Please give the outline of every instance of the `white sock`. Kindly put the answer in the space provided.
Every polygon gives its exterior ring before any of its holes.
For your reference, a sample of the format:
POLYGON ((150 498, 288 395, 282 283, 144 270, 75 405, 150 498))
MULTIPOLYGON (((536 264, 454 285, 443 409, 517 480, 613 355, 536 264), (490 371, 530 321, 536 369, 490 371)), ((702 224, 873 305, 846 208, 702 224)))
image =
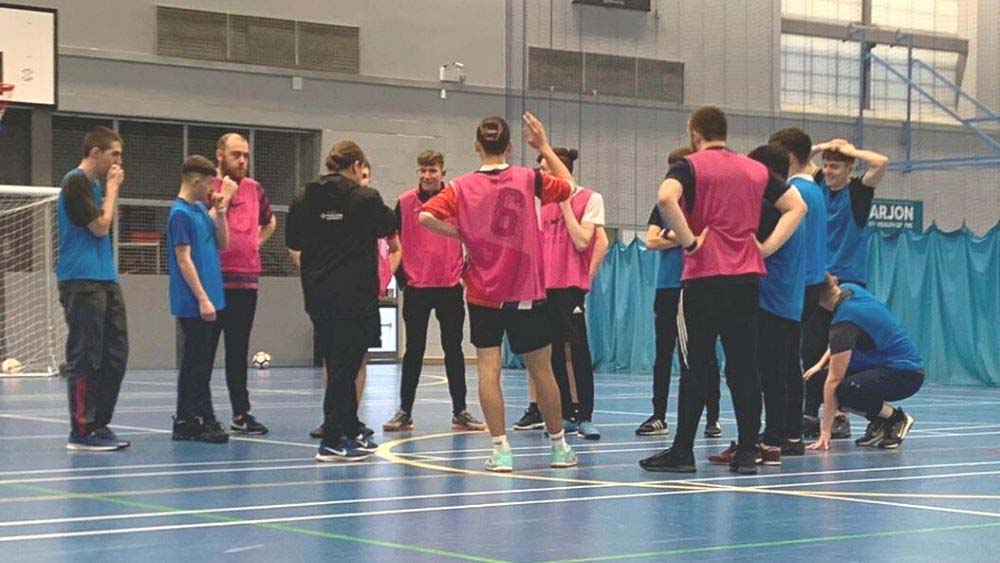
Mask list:
POLYGON ((501 435, 492 437, 492 442, 494 450, 503 450, 510 449, 510 447, 505 434, 501 435))
POLYGON ((883 419, 888 419, 892 417, 896 410, 889 404, 884 402, 882 406, 881 410, 878 416, 883 419))
POLYGON ((550 434, 550 438, 553 447, 561 447, 559 448, 567 447, 567 444, 565 440, 565 433, 562 429, 558 433, 554 434, 550 434))

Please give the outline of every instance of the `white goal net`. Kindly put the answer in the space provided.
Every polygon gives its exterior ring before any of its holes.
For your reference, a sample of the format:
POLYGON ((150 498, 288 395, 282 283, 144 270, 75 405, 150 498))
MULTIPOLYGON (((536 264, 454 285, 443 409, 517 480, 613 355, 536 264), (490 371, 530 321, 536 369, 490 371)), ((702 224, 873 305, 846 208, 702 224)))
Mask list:
POLYGON ((64 355, 66 333, 54 270, 58 251, 56 207, 58 189, 20 186, 0 186, 0 363, 0 377, 44 376, 57 374, 64 355))

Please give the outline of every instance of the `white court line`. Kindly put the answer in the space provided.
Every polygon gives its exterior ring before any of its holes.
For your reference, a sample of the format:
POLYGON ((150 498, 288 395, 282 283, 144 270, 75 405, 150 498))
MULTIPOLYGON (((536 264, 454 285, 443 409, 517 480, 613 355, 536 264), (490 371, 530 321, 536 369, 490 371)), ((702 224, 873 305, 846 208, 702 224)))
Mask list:
MULTIPOLYGON (((1000 461, 975 461, 973 462, 959 462, 936 464, 931 464, 845 469, 813 471, 771 473, 746 476, 732 476, 685 479, 683 482, 693 484, 726 481, 739 481, 807 476, 835 475, 869 473, 878 473, 890 471, 900 471, 963 467, 976 467, 996 465, 1000 465, 1000 461)), ((670 483, 674 481, 666 480, 653 483, 670 483)))
MULTIPOLYGON (((0 436, 0 441, 34 440, 51 439, 57 439, 66 440, 68 435, 64 433, 62 434, 34 435, 0 436)), ((116 435, 123 436, 127 436, 146 435, 157 434, 156 432, 148 431, 130 431, 128 432, 120 432, 116 435)))
POLYGON ((872 482, 879 482, 921 480, 983 476, 1000 475, 1000 471, 979 471, 972 472, 937 474, 903 476, 893 477, 884 477, 857 479, 852 479, 829 481, 822 481, 787 483, 772 485, 767 485, 755 487, 761 489, 777 489, 797 487, 823 486, 852 484, 872 482))

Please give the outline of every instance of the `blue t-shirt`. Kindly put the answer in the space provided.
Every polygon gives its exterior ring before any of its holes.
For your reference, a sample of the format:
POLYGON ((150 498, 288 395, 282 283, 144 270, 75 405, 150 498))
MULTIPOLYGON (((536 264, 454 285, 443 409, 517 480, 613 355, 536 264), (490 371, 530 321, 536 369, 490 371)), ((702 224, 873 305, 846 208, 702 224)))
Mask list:
POLYGON ((802 222, 805 228, 804 250, 805 270, 805 282, 807 286, 823 283, 827 265, 827 223, 828 219, 826 205, 826 200, 821 189, 811 177, 804 175, 797 175, 789 179, 789 183, 797 189, 808 207, 808 212, 802 222))
POLYGON ((210 300, 218 312, 225 307, 222 273, 214 224, 203 202, 190 203, 178 197, 169 211, 167 222, 169 292, 172 315, 181 318, 192 318, 201 317, 197 299, 182 275, 176 257, 176 247, 184 245, 191 247, 191 258, 201 283, 210 300))
POLYGON ((99 237, 93 234, 88 227, 89 223, 100 216, 103 200, 101 183, 97 180, 89 181, 82 169, 76 168, 66 174, 60 184, 61 188, 57 203, 57 215, 59 250, 56 268, 56 275, 59 282, 78 280, 118 282, 118 278, 115 264, 110 235, 99 237))
POLYGON ((827 235, 828 239, 827 269, 842 282, 867 283, 867 266, 871 233, 867 223, 869 213, 874 194, 874 188, 864 185, 860 178, 852 178, 848 186, 840 190, 832 190, 826 183, 821 170, 817 174, 816 179, 824 194, 827 205, 827 235))
MULTIPOLYGON (((764 310, 776 316, 797 322, 801 321, 805 295, 805 255, 806 229, 804 222, 800 222, 797 228, 783 246, 765 260, 767 272, 760 282, 759 291, 759 306, 764 310)), ((762 242, 772 233, 782 214, 772 204, 765 202, 762 211, 757 237, 762 242)))
POLYGON ((869 350, 853 349, 847 372, 851 374, 874 368, 888 368, 903 371, 921 371, 924 367, 923 360, 912 338, 903 326, 877 298, 865 289, 855 284, 847 283, 841 285, 841 289, 850 290, 853 295, 839 304, 833 314, 831 325, 846 322, 852 323, 870 336, 875 345, 874 349, 869 350))
MULTIPOLYGON (((660 251, 660 259, 657 272, 657 280, 656 289, 679 289, 681 286, 681 277, 683 270, 683 250, 678 246, 666 250, 660 251)), ((654 206, 648 222, 649 225, 654 225, 660 228, 669 230, 668 224, 660 212, 657 206, 654 206)))

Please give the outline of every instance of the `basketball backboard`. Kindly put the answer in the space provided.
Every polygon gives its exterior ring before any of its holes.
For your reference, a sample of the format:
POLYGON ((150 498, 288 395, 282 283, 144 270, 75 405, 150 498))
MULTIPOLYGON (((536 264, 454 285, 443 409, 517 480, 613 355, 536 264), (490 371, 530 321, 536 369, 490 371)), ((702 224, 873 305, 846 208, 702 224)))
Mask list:
POLYGON ((57 103, 57 13, 56 9, 0 4, 0 82, 15 86, 9 103, 19 105, 55 107, 57 103))

